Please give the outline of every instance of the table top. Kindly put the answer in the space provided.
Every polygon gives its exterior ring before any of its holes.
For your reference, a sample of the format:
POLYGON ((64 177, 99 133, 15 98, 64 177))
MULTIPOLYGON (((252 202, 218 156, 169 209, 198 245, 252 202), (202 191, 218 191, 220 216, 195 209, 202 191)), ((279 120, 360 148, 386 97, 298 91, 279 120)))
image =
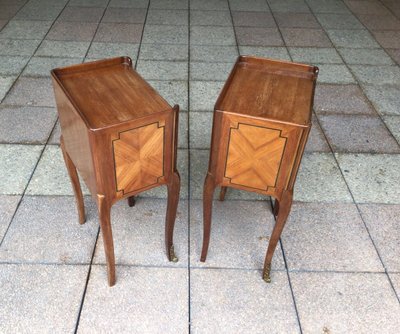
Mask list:
POLYGON ((237 61, 215 105, 215 109, 239 114, 252 116, 305 125, 311 123, 311 112, 315 82, 318 72, 318 67, 312 66, 249 56, 240 56, 237 61))
POLYGON ((132 60, 128 57, 121 57, 111 59, 96 61, 52 70, 52 77, 60 86, 90 128, 95 129, 107 127, 140 118, 155 113, 171 109, 171 106, 136 72, 132 67, 132 60))

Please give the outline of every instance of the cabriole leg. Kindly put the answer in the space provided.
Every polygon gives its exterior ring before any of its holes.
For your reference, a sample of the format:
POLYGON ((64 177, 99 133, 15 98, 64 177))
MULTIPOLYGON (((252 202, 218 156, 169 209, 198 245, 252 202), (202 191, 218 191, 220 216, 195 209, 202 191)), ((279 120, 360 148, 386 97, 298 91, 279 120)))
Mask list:
POLYGON ((173 236, 174 226, 176 218, 177 208, 179 199, 180 187, 180 177, 178 172, 173 172, 171 183, 167 185, 168 191, 168 199, 166 216, 165 231, 165 240, 167 256, 170 261, 174 262, 178 262, 178 258, 175 254, 173 242, 173 236))
POLYGON ((210 236, 211 223, 212 211, 212 204, 214 191, 215 187, 214 178, 209 174, 207 174, 204 185, 203 196, 203 243, 201 257, 200 261, 205 262, 207 256, 209 244, 210 236))

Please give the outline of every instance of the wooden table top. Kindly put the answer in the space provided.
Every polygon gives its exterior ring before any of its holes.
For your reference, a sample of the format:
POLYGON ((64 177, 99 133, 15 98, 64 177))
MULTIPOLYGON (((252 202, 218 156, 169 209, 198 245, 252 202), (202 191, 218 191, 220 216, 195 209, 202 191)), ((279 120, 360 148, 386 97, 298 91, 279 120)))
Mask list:
POLYGON ((237 61, 220 95, 215 107, 218 110, 287 122, 299 124, 307 124, 311 122, 310 106, 312 101, 314 82, 318 68, 313 66, 247 56, 240 56, 237 61))
POLYGON ((171 109, 171 107, 131 66, 132 62, 130 58, 126 57, 121 57, 117 58, 98 61, 61 68, 52 70, 52 76, 57 81, 88 126, 92 129, 97 129, 107 127, 129 121, 155 113, 171 109))

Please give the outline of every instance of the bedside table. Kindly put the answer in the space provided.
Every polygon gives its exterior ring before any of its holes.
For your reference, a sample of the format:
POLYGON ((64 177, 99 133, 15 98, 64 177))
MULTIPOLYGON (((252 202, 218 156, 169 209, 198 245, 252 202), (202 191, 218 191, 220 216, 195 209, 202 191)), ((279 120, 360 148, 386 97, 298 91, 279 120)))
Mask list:
POLYGON ((201 262, 206 260, 209 244, 211 224, 213 194, 216 187, 221 186, 220 200, 224 200, 226 186, 271 196, 275 198, 274 214, 276 221, 269 243, 264 265, 263 279, 269 283, 272 257, 291 208, 295 180, 311 125, 311 116, 315 85, 318 73, 318 67, 240 55, 215 105, 214 113, 209 166, 204 186, 203 201, 203 217, 204 229, 201 262))
POLYGON ((168 201, 165 226, 165 241, 167 254, 169 261, 177 261, 173 245, 173 231, 179 197, 180 179, 176 165, 178 117, 179 106, 171 107, 132 67, 132 60, 126 57, 98 61, 52 70, 51 72, 61 129, 61 147, 73 188, 79 213, 79 221, 82 225, 85 220, 83 197, 78 177, 77 170, 87 186, 98 207, 101 229, 104 242, 108 274, 109 286, 115 285, 115 260, 110 216, 111 206, 118 200, 129 198, 129 205, 134 206, 134 195, 157 186, 167 185, 168 193, 168 201))

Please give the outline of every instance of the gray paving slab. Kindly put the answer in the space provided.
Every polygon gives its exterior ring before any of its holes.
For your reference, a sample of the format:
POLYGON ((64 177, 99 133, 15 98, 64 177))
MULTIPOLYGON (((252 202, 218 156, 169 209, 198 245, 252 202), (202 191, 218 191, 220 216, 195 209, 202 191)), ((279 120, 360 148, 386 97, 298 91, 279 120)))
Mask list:
MULTIPOLYGON (((100 22, 115 23, 144 23, 146 18, 146 14, 147 10, 145 9, 131 8, 116 8, 110 7, 106 9, 106 10, 100 22)), ((148 16, 151 13, 149 12, 148 16)))
POLYGON ((262 57, 273 58, 277 59, 290 61, 291 59, 287 50, 287 48, 283 47, 272 47, 250 46, 239 46, 240 54, 243 55, 252 55, 262 57))
POLYGON ((375 40, 371 34, 366 30, 347 30, 343 29, 337 30, 331 29, 333 30, 327 30, 328 35, 332 42, 336 47, 351 48, 379 48, 379 44, 375 40))
POLYGON ((4 195, 0 195, 0 240, 2 240, 14 214, 20 200, 20 196, 4 195))
POLYGON ((50 78, 34 78, 20 77, 16 82, 3 102, 4 104, 15 105, 39 106, 48 107, 55 107, 55 100, 53 94, 53 90, 50 78))
POLYGON ((268 2, 272 11, 275 12, 287 12, 306 13, 310 12, 310 10, 305 1, 301 0, 288 0, 284 1, 276 0, 269 0, 268 2))
POLYGON ((400 40, 399 42, 400 36, 400 31, 376 31, 373 33, 375 38, 380 45, 385 48, 400 48, 400 40))
MULTIPOLYGON (((141 198, 136 201, 135 207, 129 207, 126 200, 120 201, 113 206, 111 219, 112 223, 113 235, 116 263, 121 265, 163 267, 187 267, 188 261, 188 202, 183 200, 179 203, 174 232, 174 244, 175 252, 180 261, 176 263, 168 261, 165 248, 165 219, 167 204, 166 199, 147 199, 141 198)), ((105 264, 105 260, 103 242, 102 236, 100 234, 97 244, 94 260, 94 264, 105 264)))
MULTIPOLYGON (((28 186, 27 190, 27 194, 34 195, 73 195, 73 192, 71 184, 59 146, 53 145, 48 145, 45 149, 36 169, 28 186)), ((81 182, 83 194, 87 195, 90 194, 83 182, 81 182)))
POLYGON ((73 6, 92 7, 106 7, 108 2, 108 0, 72 0, 68 2, 68 6, 73 6))
POLYGON ((194 45, 190 45, 190 57, 191 61, 198 62, 202 61, 205 62, 228 62, 230 63, 236 61, 238 55, 238 51, 236 46, 216 46, 194 45))
POLYGON ((53 145, 60 145, 60 141, 61 131, 59 120, 58 119, 55 125, 48 141, 48 144, 53 145))
POLYGON ((213 113, 211 112, 191 112, 189 116, 189 120, 190 138, 189 137, 190 144, 190 148, 205 149, 210 149, 212 127, 213 113))
POLYGON ((325 13, 321 13, 316 15, 316 17, 321 25, 326 29, 360 29, 362 30, 366 28, 363 25, 354 15, 350 14, 343 14, 325 13))
POLYGON ((0 264, 0 283, 2 287, 0 291, 0 297, 2 301, 0 305, 0 312, 2 320, 0 324, 0 331, 25 333, 30 332, 71 332, 75 330, 76 322, 79 312, 89 266, 31 265, 0 264))
POLYGON ((100 332, 106 328, 108 332, 123 333, 130 333, 134 332, 143 333, 188 333, 188 274, 187 269, 155 268, 133 267, 117 266, 116 270, 117 280, 116 287, 108 288, 105 266, 93 266, 91 272, 77 333, 100 332))
POLYGON ((319 118, 322 128, 328 139, 334 152, 392 153, 400 153, 400 148, 398 144, 379 117, 360 115, 320 115, 319 118))
POLYGON ((312 120, 312 125, 311 129, 305 149, 305 152, 330 152, 331 150, 327 142, 320 126, 314 116, 312 120))
POLYGON ((105 10, 103 7, 85 7, 79 6, 75 7, 71 6, 66 6, 61 14, 57 19, 57 21, 78 22, 93 22, 98 23, 102 17, 105 10))
POLYGON ((230 9, 233 11, 269 11, 269 9, 268 5, 266 1, 258 0, 252 0, 244 2, 241 0, 229 0, 230 9))
POLYGON ((31 56, 35 51, 39 44, 40 44, 41 40, 37 39, 26 40, 8 39, 0 39, 0 55, 17 56, 31 56))
POLYGON ((288 220, 282 235, 282 241, 287 265, 289 270, 300 271, 348 271, 383 272, 384 269, 355 204, 333 203, 328 203, 322 206, 318 203, 295 203, 292 207, 288 220))
POLYGON ((222 11, 229 10, 228 4, 228 0, 190 0, 190 9, 205 10, 222 11))
POLYGON ((0 29, 2 29, 8 22, 8 20, 4 20, 0 19, 0 29))
POLYGON ((82 63, 83 57, 79 58, 69 58, 47 57, 32 57, 22 73, 22 76, 37 77, 50 77, 50 70, 61 67, 69 66, 82 63))
POLYGON ((387 271, 396 272, 400 272, 400 258, 397 256, 398 252, 398 247, 400 243, 400 232, 398 228, 398 218, 400 215, 400 205, 361 204, 359 207, 363 219, 367 226, 373 240, 377 248, 384 265, 387 271))
POLYGON ((14 195, 18 194, 22 194, 29 180, 43 148, 42 146, 36 145, 16 145, 0 144, 0 156, 2 157, 0 160, 0 182, 1 186, 0 190, 1 194, 10 194, 14 195))
POLYGON ((193 26, 190 30, 190 41, 191 45, 218 45, 225 46, 236 45, 235 35, 232 27, 205 26, 193 26))
POLYGON ((383 49, 356 49, 345 48, 341 49, 338 49, 339 52, 344 59, 347 64, 353 64, 374 65, 391 65, 395 64, 383 49))
POLYGON ((379 85, 400 85, 400 68, 397 66, 376 66, 354 65, 349 65, 351 70, 359 82, 364 84, 379 85))
POLYGON ((367 29, 375 31, 376 30, 400 30, 400 20, 393 15, 383 15, 385 16, 378 15, 369 14, 365 15, 358 15, 358 17, 363 24, 367 27, 367 29))
POLYGON ((352 199, 343 178, 332 154, 328 153, 305 153, 300 166, 294 192, 294 199, 298 201, 307 202, 352 202, 352 199))
POLYGON ((56 41, 44 40, 41 44, 37 51, 35 52, 35 56, 54 57, 65 57, 78 58, 83 59, 85 56, 91 42, 84 42, 62 41, 56 41))
POLYGON ((389 276, 394 286, 394 288, 399 299, 400 297, 400 274, 394 274, 390 273, 389 276))
POLYGON ((332 44, 325 32, 321 29, 314 29, 292 28, 282 28, 281 32, 286 45, 294 47, 332 47, 332 44))
POLYGON ((169 9, 171 10, 161 9, 150 9, 147 14, 146 24, 164 25, 179 25, 188 26, 188 21, 189 13, 187 10, 169 9))
POLYGON ((268 284, 263 281, 259 271, 249 271, 214 269, 201 270, 191 269, 191 328, 193 333, 299 333, 300 331, 297 320, 295 309, 291 295, 286 273, 272 272, 272 283, 268 284))
POLYGON ((52 27, 46 37, 47 40, 72 41, 89 42, 91 41, 96 31, 97 23, 89 22, 74 22, 56 21, 52 27))
POLYGON ((397 64, 399 64, 400 66, 400 48, 396 49, 386 49, 385 51, 391 56, 393 60, 397 62, 397 64))
POLYGON ((142 44, 140 50, 139 58, 145 60, 150 60, 171 61, 188 61, 188 45, 180 44, 142 44))
POLYGON ((94 41, 99 42, 106 42, 129 43, 139 43, 142 35, 143 25, 141 24, 117 23, 100 23, 95 34, 94 41))
POLYGON ((395 137, 398 143, 400 144, 400 117, 398 116, 385 116, 383 119, 385 123, 394 137, 395 137))
POLYGON ((232 26, 232 22, 231 13, 228 11, 222 11, 200 10, 190 10, 190 25, 193 26, 232 26))
POLYGON ((180 111, 187 111, 188 107, 188 95, 187 91, 188 89, 188 85, 186 81, 160 81, 148 80, 149 84, 156 89, 159 94, 172 106, 176 104, 180 106, 180 111))
POLYGON ((163 0, 154 0, 150 2, 150 8, 167 9, 188 9, 188 6, 189 0, 171 0, 167 1, 163 0))
POLYGON ((87 222, 83 225, 78 224, 78 216, 74 198, 72 196, 64 197, 58 196, 54 197, 40 196, 24 196, 14 219, 11 224, 0 248, 0 262, 63 264, 86 264, 90 263, 96 240, 99 226, 95 204, 89 200, 85 204, 87 222))
POLYGON ((188 26, 160 25, 154 25, 146 24, 144 30, 142 43, 147 44, 184 44, 184 45, 188 44, 188 26))
POLYGON ((190 80, 197 81, 221 81, 225 82, 227 79, 233 67, 234 62, 229 63, 227 62, 196 62, 190 61, 190 80))
POLYGON ((149 0, 111 0, 108 5, 109 7, 126 8, 147 8, 149 3, 149 0))
POLYGON ((389 15, 390 13, 388 9, 381 3, 369 0, 368 0, 363 3, 359 1, 353 0, 346 0, 345 2, 351 11, 357 15, 364 14, 372 14, 382 16, 389 15))
POLYGON ((64 5, 43 6, 39 6, 33 2, 32 3, 28 2, 26 5, 19 10, 13 18, 13 20, 31 20, 46 21, 46 20, 50 21, 55 20, 62 10, 64 5))
POLYGON ((45 144, 52 130, 57 117, 54 108, 34 107, 0 107, 0 142, 5 143, 22 143, 45 144))
POLYGON ((0 56, 0 75, 4 76, 19 75, 21 71, 27 63, 29 61, 29 57, 13 56, 0 56))
POLYGON ((352 74, 346 65, 336 64, 320 64, 316 64, 319 68, 318 81, 319 83, 338 84, 352 84, 356 83, 356 82, 352 74))
POLYGON ((392 155, 384 154, 346 154, 337 154, 337 159, 347 183, 354 198, 357 203, 381 203, 396 204, 400 203, 400 189, 398 185, 400 181, 400 155, 396 154, 392 155))
POLYGON ((38 21, 26 20, 22 21, 18 20, 12 20, 4 27, 0 33, 0 38, 13 39, 40 39, 44 38, 46 34, 51 27, 52 21, 38 21))
POLYGON ((302 330, 306 333, 324 332, 335 333, 349 333, 353 332, 364 333, 371 332, 388 333, 395 332, 400 324, 400 306, 385 274, 367 273, 290 273, 291 281, 302 330))
POLYGON ((334 85, 318 84, 316 88, 314 103, 314 108, 318 114, 321 113, 356 114, 361 114, 376 115, 374 110, 364 95, 361 89, 356 85, 334 85))
POLYGON ((233 24, 237 27, 243 26, 244 27, 259 27, 276 28, 277 26, 274 18, 270 12, 260 12, 254 11, 256 12, 246 11, 233 11, 232 14, 233 24))
POLYGON ((279 31, 277 28, 250 27, 237 27, 235 29, 238 45, 255 46, 283 46, 284 44, 279 31))
POLYGON ((12 2, 7 3, 3 3, 3 1, 0 5, 0 10, 1 8, 0 15, 0 19, 4 20, 7 22, 20 10, 23 4, 24 3, 19 4, 19 5, 12 2))
POLYGON ((87 56, 88 58, 97 59, 109 58, 121 56, 127 56, 131 57, 134 62, 137 58, 139 46, 138 44, 130 43, 113 43, 93 42, 90 47, 87 56))
POLYGON ((373 85, 371 86, 362 86, 363 90, 378 112, 383 115, 400 115, 400 87, 392 86, 383 86, 373 85))
MULTIPOLYGON (((222 202, 214 200, 213 207, 212 229, 209 250, 206 262, 200 262, 200 257, 202 245, 203 225, 203 212, 202 201, 192 201, 191 205, 190 222, 190 263, 191 267, 257 269, 262 270, 270 236, 275 222, 271 209, 270 202, 266 196, 264 201, 226 201, 222 202)), ((272 266, 273 270, 284 270, 285 266, 280 245, 278 245, 273 259, 272 266)))
POLYGON ((0 103, 12 86, 16 78, 16 75, 12 76, 0 76, 0 103))
POLYGON ((274 12, 274 17, 276 20, 279 27, 284 28, 320 28, 320 25, 316 19, 315 16, 310 13, 295 13, 287 12, 289 13, 281 12, 275 13, 274 12))
POLYGON ((188 66, 187 62, 158 61, 144 60, 139 60, 137 64, 137 70, 140 75, 147 80, 171 81, 169 80, 188 81, 188 66))
POLYGON ((195 81, 190 81, 189 84, 190 109, 190 111, 212 111, 215 103, 223 86, 224 82, 217 82, 195 81))
POLYGON ((321 63, 328 64, 342 64, 343 61, 337 51, 333 48, 293 48, 288 48, 289 52, 292 57, 293 61, 298 62, 313 64, 321 63))
POLYGON ((342 1, 338 0, 323 0, 325 1, 317 0, 306 0, 306 1, 311 9, 314 13, 346 13, 350 14, 351 13, 347 7, 342 1))

